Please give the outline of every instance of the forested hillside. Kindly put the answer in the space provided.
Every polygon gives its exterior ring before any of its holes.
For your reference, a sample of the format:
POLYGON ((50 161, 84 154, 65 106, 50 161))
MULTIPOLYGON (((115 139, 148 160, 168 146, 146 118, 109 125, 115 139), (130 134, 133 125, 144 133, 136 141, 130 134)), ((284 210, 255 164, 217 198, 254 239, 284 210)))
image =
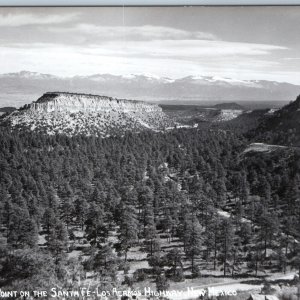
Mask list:
POLYGON ((298 241, 300 237, 300 154, 296 149, 284 148, 265 153, 243 152, 249 143, 244 137, 229 131, 205 129, 177 129, 167 132, 156 132, 147 131, 137 134, 127 133, 122 137, 111 137, 107 138, 80 136, 69 137, 62 135, 49 136, 30 132, 17 132, 4 127, 0 129, 0 220, 1 224, 0 263, 0 288, 4 290, 66 288, 70 287, 97 286, 107 290, 114 286, 121 287, 141 285, 145 282, 156 285, 157 290, 165 290, 171 283, 205 276, 261 276, 269 272, 285 272, 291 269, 300 270, 300 253, 298 241))
POLYGON ((300 96, 298 96, 296 100, 291 102, 280 109, 275 111, 273 115, 268 118, 263 119, 261 123, 256 127, 252 130, 248 136, 257 140, 262 141, 273 144, 277 144, 295 146, 300 146, 300 124, 299 120, 300 114, 300 96))

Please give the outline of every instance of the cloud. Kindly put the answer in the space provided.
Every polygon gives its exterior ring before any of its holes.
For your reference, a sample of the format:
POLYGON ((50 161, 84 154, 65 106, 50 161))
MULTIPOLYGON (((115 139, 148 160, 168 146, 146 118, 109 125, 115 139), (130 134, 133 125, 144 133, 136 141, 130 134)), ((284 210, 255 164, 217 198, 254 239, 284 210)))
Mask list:
MULTIPOLYGON (((68 24, 68 26, 42 26, 38 31, 44 35, 25 35, 25 39, 20 38, 9 41, 5 35, 6 42, 1 43, 0 50, 1 72, 6 73, 23 70, 37 71, 43 73, 50 73, 63 76, 86 75, 97 73, 108 73, 118 75, 144 73, 148 73, 175 78, 191 75, 216 75, 226 77, 232 77, 240 79, 253 79, 260 78, 264 75, 268 78, 276 75, 280 69, 284 70, 285 66, 279 56, 287 56, 285 52, 290 49, 285 46, 221 40, 216 36, 208 32, 196 31, 188 31, 175 28, 158 26, 97 26, 92 24, 82 23, 76 25, 68 24)), ((296 73, 288 73, 277 77, 285 78, 296 73)), ((35 27, 29 28, 35 31, 35 27)), ((66 21, 65 14, 63 20, 66 21)))
MULTIPOLYGON (((54 43, 8 43, 1 46, 11 48, 22 49, 43 51, 47 52, 65 48, 66 52, 72 52, 87 56, 94 56, 96 59, 98 56, 107 57, 140 58, 155 59, 172 59, 199 62, 207 59, 219 60, 219 63, 231 60, 237 63, 240 61, 245 62, 255 56, 257 61, 259 57, 265 57, 265 62, 269 64, 279 64, 275 60, 271 63, 268 57, 278 51, 286 50, 289 48, 281 46, 264 44, 247 43, 223 41, 199 40, 144 40, 140 41, 124 40, 110 40, 108 41, 101 41, 98 45, 97 41, 92 41, 94 44, 83 44, 85 45, 73 44, 65 45, 62 43, 58 44, 54 43)), ((262 59, 259 59, 259 64, 262 64, 262 59)))
POLYGON ((179 29, 168 27, 146 25, 144 26, 99 26, 91 24, 83 23, 85 24, 77 24, 76 26, 67 28, 48 28, 49 31, 54 32, 61 32, 65 33, 68 32, 74 34, 82 34, 99 38, 106 40, 120 40, 124 39, 131 40, 162 40, 160 39, 169 40, 184 40, 188 39, 207 40, 212 40, 216 39, 216 36, 212 34, 207 32, 195 31, 191 32, 179 29))
POLYGON ((12 14, 0 15, 0 26, 3 27, 16 27, 30 25, 39 25, 54 24, 58 24, 68 22, 76 18, 79 15, 76 13, 71 13, 67 14, 54 15, 36 14, 12 14))
POLYGON ((94 55, 118 56, 131 57, 140 57, 172 59, 195 60, 204 58, 220 58, 226 61, 229 56, 237 56, 245 58, 247 56, 252 56, 267 55, 275 51, 288 49, 286 47, 273 45, 249 43, 245 43, 222 41, 196 40, 163 40, 141 41, 109 41, 100 45, 94 44, 87 47, 82 47, 83 54, 94 55))
POLYGON ((65 76, 82 75, 88 75, 96 73, 109 73, 117 75, 144 73, 148 73, 175 78, 191 75, 217 75, 245 79, 254 79, 262 74, 275 76, 279 62, 271 59, 267 53, 277 50, 285 49, 284 47, 259 44, 240 43, 209 41, 198 41, 197 45, 192 40, 182 44, 180 41, 156 41, 141 41, 137 43, 132 41, 124 43, 110 41, 101 46, 97 45, 90 46, 46 44, 40 43, 28 44, 0 47, 1 71, 5 73, 23 70, 29 70, 65 76))

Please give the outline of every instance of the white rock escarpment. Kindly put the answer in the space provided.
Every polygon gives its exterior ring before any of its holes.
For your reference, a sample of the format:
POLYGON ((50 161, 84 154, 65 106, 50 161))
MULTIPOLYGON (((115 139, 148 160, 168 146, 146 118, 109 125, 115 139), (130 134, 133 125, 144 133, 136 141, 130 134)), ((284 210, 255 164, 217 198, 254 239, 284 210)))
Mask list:
POLYGON ((126 111, 135 111, 152 112, 156 111, 161 113, 162 109, 156 105, 140 101, 117 99, 109 97, 83 94, 67 93, 46 93, 40 98, 35 102, 30 105, 30 110, 34 111, 47 112, 45 113, 54 112, 97 112, 110 111, 114 109, 126 111))
POLYGON ((102 136, 121 134, 128 130, 135 131, 146 129, 160 130, 172 125, 170 120, 163 112, 161 108, 157 105, 144 102, 119 99, 103 96, 57 92, 46 93, 36 101, 13 113, 6 117, 6 121, 12 126, 20 129, 25 128, 49 134, 55 134, 57 133, 71 135, 80 134, 102 136))

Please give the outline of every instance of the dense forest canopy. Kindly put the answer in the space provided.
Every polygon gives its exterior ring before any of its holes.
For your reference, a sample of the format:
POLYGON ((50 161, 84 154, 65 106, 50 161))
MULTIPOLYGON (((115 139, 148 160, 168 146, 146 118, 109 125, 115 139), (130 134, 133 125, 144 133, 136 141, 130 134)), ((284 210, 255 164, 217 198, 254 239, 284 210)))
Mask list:
POLYGON ((220 271, 223 276, 236 276, 246 273, 256 275, 271 264, 273 269, 285 272, 287 268, 300 268, 299 247, 297 241, 300 237, 300 177, 299 150, 286 148, 266 153, 243 153, 248 143, 242 135, 228 131, 216 129, 176 129, 166 132, 145 131, 138 134, 127 133, 121 137, 100 138, 84 136, 45 135, 27 132, 12 131, 7 128, 0 128, 0 219, 1 225, 0 268, 0 289, 48 289, 54 286, 82 285, 88 276, 107 288, 120 284, 131 285, 146 278, 155 282, 158 290, 167 288, 169 281, 180 281, 185 278, 200 276, 203 266, 220 271), (128 273, 130 267, 128 253, 137 245, 146 253, 150 269, 137 269, 131 277, 128 273), (180 246, 163 251, 162 241, 177 242, 180 246), (69 255, 74 250, 80 250, 80 255, 75 257, 69 255), (117 279, 120 272, 125 273, 121 282, 117 279), (78 230, 83 238, 78 246, 78 230))

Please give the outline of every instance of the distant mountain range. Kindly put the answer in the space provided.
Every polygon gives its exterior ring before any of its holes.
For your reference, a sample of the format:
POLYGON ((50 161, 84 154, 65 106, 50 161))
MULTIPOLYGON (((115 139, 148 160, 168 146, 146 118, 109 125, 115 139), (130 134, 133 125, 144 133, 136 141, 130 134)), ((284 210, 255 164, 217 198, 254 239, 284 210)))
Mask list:
POLYGON ((276 100, 283 101, 289 101, 296 98, 300 92, 300 86, 287 83, 281 83, 273 81, 255 80, 238 80, 214 76, 190 76, 178 79, 174 79, 163 77, 157 77, 142 75, 135 75, 121 76, 106 74, 97 74, 89 76, 60 77, 48 74, 43 74, 34 72, 22 71, 21 72, 4 74, 0 75, 0 106, 20 106, 26 103, 30 103, 36 99, 46 91, 56 91, 58 90, 66 92, 87 93, 102 95, 110 95, 114 97, 158 102, 159 103, 172 101, 193 102, 212 102, 216 103, 221 102, 246 101, 272 101, 276 100))

